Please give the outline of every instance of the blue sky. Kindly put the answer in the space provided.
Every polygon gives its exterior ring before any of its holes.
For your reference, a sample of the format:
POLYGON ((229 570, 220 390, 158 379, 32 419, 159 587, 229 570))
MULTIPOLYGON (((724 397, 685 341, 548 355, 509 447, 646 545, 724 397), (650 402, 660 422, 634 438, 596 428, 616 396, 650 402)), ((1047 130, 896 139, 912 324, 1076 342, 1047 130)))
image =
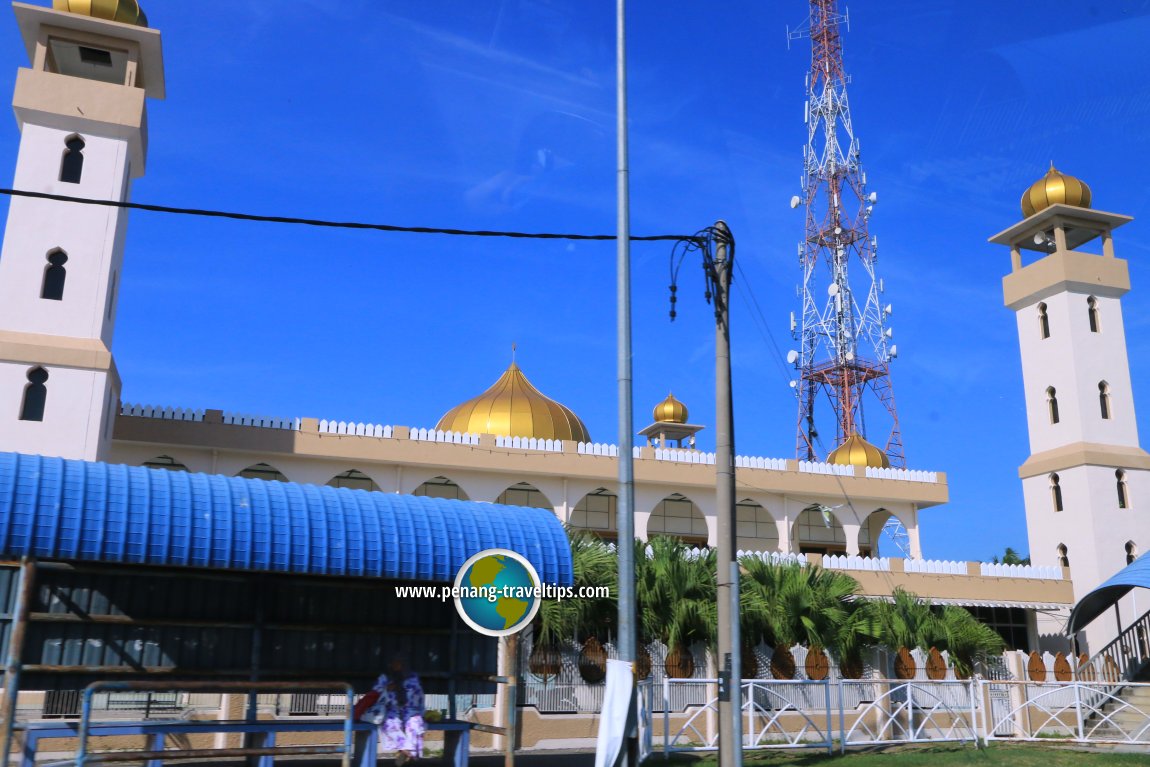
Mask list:
MULTIPOLYGON (((1135 288, 1124 307, 1141 433, 1150 435, 1150 247, 1146 245, 1150 214, 1150 73, 1143 48, 1150 37, 1150 1, 858 1, 844 43, 854 122, 871 188, 881 197, 872 220, 899 353, 893 379, 909 467, 948 472, 952 502, 922 515, 924 551, 932 558, 983 558, 1027 543, 1017 467, 1028 454, 1016 333, 1000 294, 1009 254, 985 240, 1020 219, 1019 196, 1053 162, 1092 185, 1096 207, 1137 217, 1116 238, 1119 255, 1130 260, 1135 288)), ((150 166, 132 194, 138 202, 410 225, 599 233, 614 232, 614 3, 609 0, 299 0, 289 3, 209 0, 144 5, 164 37, 169 99, 150 104, 150 166)), ((517 342, 519 363, 537 386, 577 411, 598 441, 615 441, 614 246, 610 243, 529 242, 318 230, 133 213, 115 344, 125 401, 430 427, 453 405, 485 389, 506 366, 517 342)), ((785 32, 807 16, 803 1, 631 2, 629 17, 633 233, 689 233, 724 218, 734 231, 745 279, 733 307, 737 447, 742 454, 793 457, 796 406, 785 371, 746 297, 752 291, 779 349, 790 350, 789 312, 798 311, 796 246, 804 222, 787 202, 799 190, 807 45, 786 45, 785 32)), ((694 423, 713 424, 713 328, 698 268, 683 267, 678 321, 667 319, 668 245, 634 245, 636 428, 670 389, 689 405, 694 423)), ((0 91, 10 92, 16 69, 27 61, 12 17, 0 26, 0 91)), ((11 178, 19 136, 12 120, 0 123, 0 178, 11 178)))

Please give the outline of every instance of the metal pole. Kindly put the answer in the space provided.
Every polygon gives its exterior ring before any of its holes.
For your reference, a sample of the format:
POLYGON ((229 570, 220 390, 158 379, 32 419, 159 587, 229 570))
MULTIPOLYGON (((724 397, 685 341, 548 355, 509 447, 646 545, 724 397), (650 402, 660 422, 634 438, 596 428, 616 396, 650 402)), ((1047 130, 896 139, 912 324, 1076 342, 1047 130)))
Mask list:
POLYGON ((515 762, 518 692, 518 642, 519 638, 517 634, 510 634, 505 639, 505 650, 507 657, 506 691, 505 744, 505 767, 514 767, 515 762))
POLYGON ((21 563, 19 578, 19 588, 10 631, 4 681, 4 695, 2 699, 3 713, 2 723, 3 753, 0 765, 7 767, 11 752, 11 743, 16 714, 22 658, 27 630, 28 618, 34 593, 36 562, 26 556, 21 563))
MULTIPOLYGON (((631 315, 630 235, 625 12, 626 0, 617 0, 617 293, 618 455, 617 542, 618 574, 618 658, 634 665, 637 659, 634 542, 634 511, 631 315)), ((638 751, 635 696, 632 690, 626 729, 625 746, 619 762, 620 767, 638 767, 638 751)))
POLYGON ((733 261, 729 229, 723 221, 716 222, 716 252, 711 267, 714 271, 716 326, 716 504, 717 529, 718 649, 720 666, 719 727, 719 767, 740 767, 742 763, 741 651, 739 617, 739 573, 736 555, 734 436, 729 323, 730 317, 729 300, 733 261))

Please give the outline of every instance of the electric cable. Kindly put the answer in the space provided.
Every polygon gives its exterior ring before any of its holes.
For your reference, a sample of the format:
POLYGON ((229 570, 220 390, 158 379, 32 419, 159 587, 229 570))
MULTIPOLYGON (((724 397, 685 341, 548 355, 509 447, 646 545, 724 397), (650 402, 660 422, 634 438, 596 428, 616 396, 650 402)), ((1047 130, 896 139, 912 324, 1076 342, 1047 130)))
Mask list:
MULTIPOLYGON (((613 241, 618 239, 617 235, 477 230, 339 221, 283 216, 262 215, 205 209, 187 208, 122 201, 96 199, 4 188, 0 188, 0 195, 133 210, 234 220, 333 228, 382 231, 389 232, 462 236, 589 241, 613 241)), ((698 235, 666 235, 632 235, 630 241, 653 241, 694 242, 698 235)))

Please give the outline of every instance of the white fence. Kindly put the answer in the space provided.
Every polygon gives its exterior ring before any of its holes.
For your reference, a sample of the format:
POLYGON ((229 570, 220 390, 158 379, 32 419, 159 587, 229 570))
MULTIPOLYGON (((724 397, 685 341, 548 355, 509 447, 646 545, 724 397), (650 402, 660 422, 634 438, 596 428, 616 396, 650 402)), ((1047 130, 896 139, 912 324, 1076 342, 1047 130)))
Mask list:
POLYGON ((854 477, 854 466, 850 465, 843 465, 820 462, 799 461, 799 472, 804 473, 845 476, 854 477))
POLYGON ((910 573, 961 575, 968 575, 967 562, 961 561, 925 560, 908 558, 904 562, 904 572, 910 573))
POLYGON ((516 437, 496 436, 495 441, 496 447, 529 450, 553 452, 563 452, 563 442, 558 440, 516 437))
POLYGON ((736 456, 735 461, 736 468, 757 469, 783 471, 787 471, 787 459, 743 456, 736 456))
POLYGON ((715 454, 693 450, 673 449, 666 449, 656 448, 654 452, 656 460, 682 463, 715 465, 715 454))
POLYGON ((867 467, 865 474, 868 478, 887 479, 928 483, 938 483, 938 472, 889 468, 881 468, 867 467))
POLYGON ((299 430, 301 423, 301 419, 295 418, 284 418, 234 413, 223 413, 223 423, 229 425, 243 426, 287 430, 299 430))
POLYGON ((838 570, 856 570, 878 572, 889 572, 891 568, 890 558, 884 557, 875 558, 858 556, 840 555, 823 556, 822 565, 825 569, 838 570))
POLYGON ((980 564, 980 571, 982 576, 1039 579, 1046 579, 1061 580, 1063 576, 1062 568, 1053 566, 1015 565, 987 563, 980 564))
POLYGON ((982 730, 987 740, 998 740, 1055 742, 1136 744, 1150 746, 1150 684, 1086 682, 1051 683, 1011 682, 982 682, 983 694, 1000 702, 982 709, 982 730))
POLYGON ((420 428, 410 430, 409 439, 416 441, 421 441, 452 444, 475 445, 480 445, 480 438, 478 434, 454 432, 452 431, 432 430, 420 428))
POLYGON ((200 422, 204 420, 204 410, 199 410, 132 404, 121 404, 120 415, 165 420, 200 422))

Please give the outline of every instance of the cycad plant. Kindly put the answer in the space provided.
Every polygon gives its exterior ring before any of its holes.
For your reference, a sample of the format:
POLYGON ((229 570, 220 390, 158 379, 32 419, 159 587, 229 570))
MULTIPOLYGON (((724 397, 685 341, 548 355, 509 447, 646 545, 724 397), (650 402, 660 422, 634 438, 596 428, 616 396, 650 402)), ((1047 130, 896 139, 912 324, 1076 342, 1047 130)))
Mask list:
POLYGON ((950 605, 936 607, 930 602, 902 589, 895 589, 892 602, 872 602, 868 608, 873 614, 883 643, 892 648, 936 648, 941 651, 947 651, 958 675, 970 675, 974 663, 1003 652, 1004 642, 999 634, 981 622, 963 608, 950 605))
POLYGON ((699 642, 713 650, 716 637, 717 612, 715 571, 717 558, 713 550, 692 550, 687 544, 676 538, 658 536, 645 543, 636 541, 636 596, 639 620, 639 638, 644 641, 659 640, 668 647, 667 672, 673 676, 692 676, 693 668, 689 647, 699 642))

